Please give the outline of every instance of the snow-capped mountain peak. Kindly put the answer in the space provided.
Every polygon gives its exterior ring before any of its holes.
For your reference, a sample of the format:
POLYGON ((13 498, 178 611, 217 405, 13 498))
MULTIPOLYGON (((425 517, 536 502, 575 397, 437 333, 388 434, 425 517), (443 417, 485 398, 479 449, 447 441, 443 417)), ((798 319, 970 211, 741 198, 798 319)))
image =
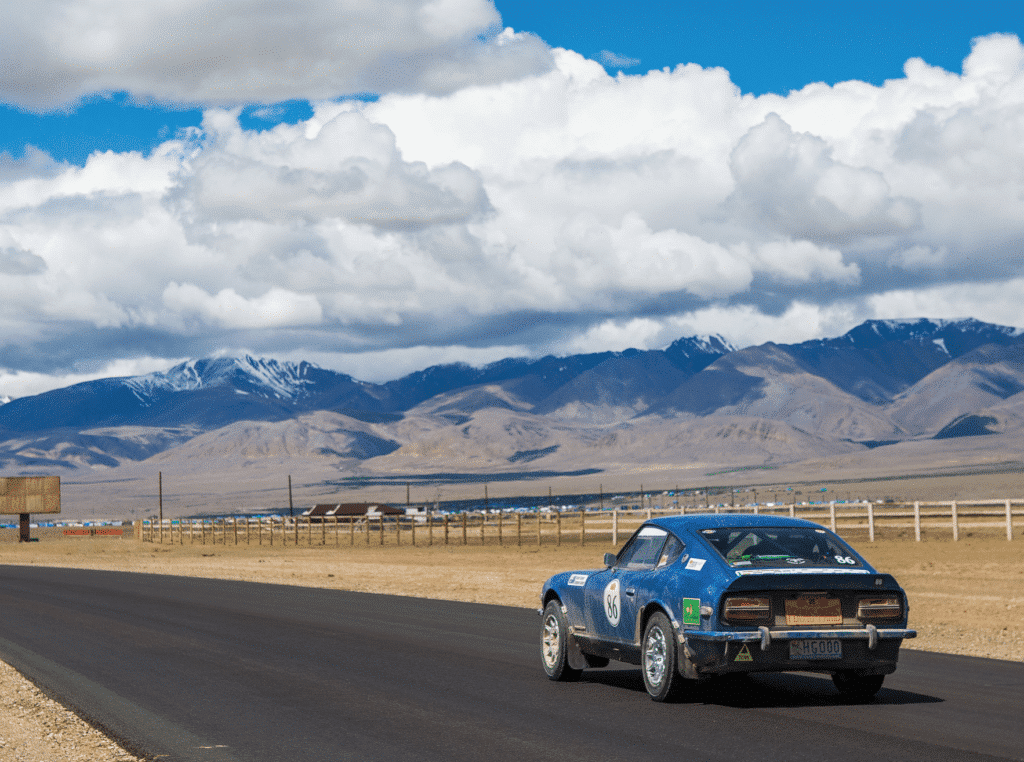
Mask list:
POLYGON ((317 367, 309 363, 281 363, 272 359, 256 358, 247 355, 237 358, 221 358, 186 361, 168 370, 125 379, 124 383, 141 400, 145 400, 160 392, 179 392, 226 386, 230 386, 242 392, 286 400, 294 400, 300 397, 309 385, 306 375, 310 369, 317 367))

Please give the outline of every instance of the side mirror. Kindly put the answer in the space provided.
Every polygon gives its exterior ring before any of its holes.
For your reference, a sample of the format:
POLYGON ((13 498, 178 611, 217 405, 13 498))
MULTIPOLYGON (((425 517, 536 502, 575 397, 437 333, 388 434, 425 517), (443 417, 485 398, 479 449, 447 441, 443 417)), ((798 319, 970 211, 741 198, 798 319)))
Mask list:
POLYGON ((605 553, 604 558, 604 565, 609 568, 615 565, 617 558, 616 554, 612 553, 605 553))

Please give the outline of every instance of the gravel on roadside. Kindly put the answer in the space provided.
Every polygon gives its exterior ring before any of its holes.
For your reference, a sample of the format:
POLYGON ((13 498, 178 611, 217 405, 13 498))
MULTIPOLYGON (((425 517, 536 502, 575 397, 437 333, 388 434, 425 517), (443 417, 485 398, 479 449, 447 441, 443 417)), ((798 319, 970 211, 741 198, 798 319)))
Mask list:
POLYGON ((8 664, 0 661, 0 760, 15 762, 140 762, 140 758, 130 754, 100 731, 87 723, 71 711, 50 698, 8 664))

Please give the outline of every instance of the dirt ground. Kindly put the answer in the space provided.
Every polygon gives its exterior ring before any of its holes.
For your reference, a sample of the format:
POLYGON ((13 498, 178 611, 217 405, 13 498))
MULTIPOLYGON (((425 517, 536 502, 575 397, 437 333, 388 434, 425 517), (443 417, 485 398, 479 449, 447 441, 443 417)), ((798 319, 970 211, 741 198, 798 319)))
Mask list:
MULTIPOLYGON (((102 569, 241 580, 529 607, 536 607, 542 582, 553 573, 569 569, 598 567, 608 546, 451 546, 416 547, 344 546, 287 547, 263 545, 156 545, 118 538, 87 537, 22 544, 0 544, 0 564, 102 569)), ((888 540, 853 543, 877 568, 892 573, 907 590, 911 606, 911 626, 919 632, 917 639, 905 641, 903 647, 1016 661, 1024 661, 1024 541, 970 537, 964 540, 888 540)), ((37 691, 14 671, 0 661, 0 760, 127 762, 134 758, 101 737, 88 736, 89 728, 37 691)))

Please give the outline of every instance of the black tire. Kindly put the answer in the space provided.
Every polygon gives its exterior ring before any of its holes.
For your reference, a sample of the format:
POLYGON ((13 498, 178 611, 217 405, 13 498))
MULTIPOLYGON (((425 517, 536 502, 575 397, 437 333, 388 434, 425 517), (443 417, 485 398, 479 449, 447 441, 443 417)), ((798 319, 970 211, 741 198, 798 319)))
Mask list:
POLYGON ((664 702, 675 700, 681 691, 684 679, 678 672, 677 657, 676 634, 667 616, 657 611, 649 620, 644 632, 641 651, 641 665, 645 688, 654 701, 664 702))
POLYGON ((885 675, 860 675, 853 671, 841 671, 832 674, 832 678, 835 686, 843 698, 852 701, 865 702, 871 700, 882 687, 885 675))
POLYGON ((582 670, 571 668, 568 663, 567 643, 568 627, 560 602, 553 598, 544 609, 540 636, 541 658, 543 667, 550 680, 557 681, 574 681, 579 679, 582 674, 582 670))

